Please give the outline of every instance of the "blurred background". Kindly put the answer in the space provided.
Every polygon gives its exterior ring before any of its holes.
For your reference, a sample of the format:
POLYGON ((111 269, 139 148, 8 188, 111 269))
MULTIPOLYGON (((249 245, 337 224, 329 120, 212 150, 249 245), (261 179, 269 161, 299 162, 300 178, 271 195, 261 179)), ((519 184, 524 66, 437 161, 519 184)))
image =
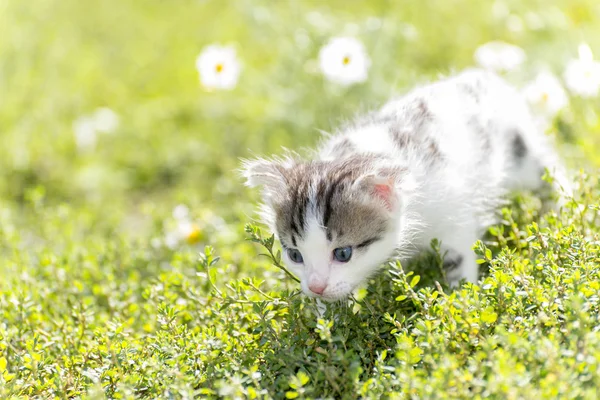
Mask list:
POLYGON ((317 144, 321 130, 331 132, 346 119, 381 105, 388 97, 401 94, 414 86, 477 65, 496 70, 519 88, 540 111, 541 127, 557 138, 563 153, 573 168, 598 165, 600 144, 599 101, 600 73, 593 54, 600 56, 600 3, 593 0, 517 1, 426 0, 421 2, 373 1, 148 0, 144 1, 0 0, 0 200, 12 209, 11 216, 33 231, 44 214, 31 216, 31 206, 40 203, 68 206, 81 222, 79 227, 122 231, 153 240, 154 245, 172 247, 183 237, 201 243, 242 241, 242 222, 252 219, 257 193, 246 190, 236 171, 242 158, 278 153, 282 146, 296 150, 317 144), (354 72, 331 69, 338 62, 355 66, 354 72), (346 51, 353 59, 344 60, 346 51))
MULTIPOLYGON (((0 331, 0 348, 8 359, 0 360, 0 367, 17 373, 22 395, 77 396, 99 379, 85 368, 114 367, 114 351, 125 354, 129 346, 138 346, 127 357, 161 347, 166 325, 178 318, 172 328, 198 332, 222 319, 233 325, 244 324, 249 332, 256 322, 246 314, 215 304, 212 282, 235 293, 237 278, 252 277, 264 281, 264 289, 298 288, 266 259, 258 257, 258 246, 245 240, 244 223, 253 220, 259 193, 246 189, 237 171, 241 158, 279 154, 282 146, 298 151, 317 144, 323 131, 332 132, 347 119, 380 106, 391 96, 403 94, 411 88, 475 65, 497 71, 520 90, 531 104, 540 128, 556 139, 561 154, 574 171, 584 167, 591 175, 600 164, 600 2, 596 0, 431 0, 409 1, 377 0, 0 0, 0 331), (205 245, 213 245, 222 259, 215 268, 203 270, 197 259, 205 245), (63 381, 74 387, 63 392, 45 392, 63 381), (106 337, 123 348, 106 350, 106 337), (87 351, 96 351, 100 358, 88 357, 87 351)), ((148 374, 141 360, 139 378, 123 372, 131 387, 145 387, 148 374)), ((160 378, 182 374, 178 364, 156 366, 160 378)), ((197 352, 194 341, 181 354, 197 352)), ((239 346, 238 359, 244 359, 247 346, 239 346)))

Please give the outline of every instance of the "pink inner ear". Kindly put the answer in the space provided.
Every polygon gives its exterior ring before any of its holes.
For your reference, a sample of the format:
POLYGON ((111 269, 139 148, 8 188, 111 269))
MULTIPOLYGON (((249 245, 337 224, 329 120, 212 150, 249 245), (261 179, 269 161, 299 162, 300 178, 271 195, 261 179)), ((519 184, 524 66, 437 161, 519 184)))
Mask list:
POLYGON ((376 196, 382 199, 385 203, 388 210, 392 211, 393 207, 393 188, 391 183, 380 183, 374 185, 374 192, 376 196))

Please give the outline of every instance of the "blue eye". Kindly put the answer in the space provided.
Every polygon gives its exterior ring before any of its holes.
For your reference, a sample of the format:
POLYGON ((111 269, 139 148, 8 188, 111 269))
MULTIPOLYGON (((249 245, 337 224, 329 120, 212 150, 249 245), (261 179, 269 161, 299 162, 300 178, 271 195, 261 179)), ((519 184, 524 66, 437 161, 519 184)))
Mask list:
POLYGON ((303 259, 302 254, 296 249, 291 248, 287 249, 287 253, 288 257, 294 262, 297 263, 303 263, 303 259))
POLYGON ((343 263, 347 262, 351 259, 352 253, 352 247, 348 246, 349 247, 337 248, 333 251, 333 253, 334 259, 338 261, 343 263))

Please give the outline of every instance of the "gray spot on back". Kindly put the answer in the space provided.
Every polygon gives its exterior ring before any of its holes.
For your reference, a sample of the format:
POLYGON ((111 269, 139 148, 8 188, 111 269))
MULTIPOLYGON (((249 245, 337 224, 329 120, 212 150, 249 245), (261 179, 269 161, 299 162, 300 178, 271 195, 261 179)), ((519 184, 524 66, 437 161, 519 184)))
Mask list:
POLYGON ((514 133, 514 137, 511 144, 512 148, 512 153, 514 157, 517 161, 521 161, 527 154, 528 150, 523 138, 521 132, 515 129, 514 133))

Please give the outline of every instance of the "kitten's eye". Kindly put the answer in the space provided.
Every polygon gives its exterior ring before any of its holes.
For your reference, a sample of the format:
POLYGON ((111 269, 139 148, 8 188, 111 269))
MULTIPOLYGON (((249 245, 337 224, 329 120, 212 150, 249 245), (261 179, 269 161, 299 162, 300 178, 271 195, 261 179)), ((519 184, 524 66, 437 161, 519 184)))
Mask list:
POLYGON ((288 257, 294 262, 297 263, 303 263, 303 259, 302 254, 296 249, 291 248, 287 249, 287 253, 288 257))
POLYGON ((347 262, 351 259, 352 253, 352 247, 348 246, 349 247, 337 248, 333 251, 334 259, 340 262, 347 262))

